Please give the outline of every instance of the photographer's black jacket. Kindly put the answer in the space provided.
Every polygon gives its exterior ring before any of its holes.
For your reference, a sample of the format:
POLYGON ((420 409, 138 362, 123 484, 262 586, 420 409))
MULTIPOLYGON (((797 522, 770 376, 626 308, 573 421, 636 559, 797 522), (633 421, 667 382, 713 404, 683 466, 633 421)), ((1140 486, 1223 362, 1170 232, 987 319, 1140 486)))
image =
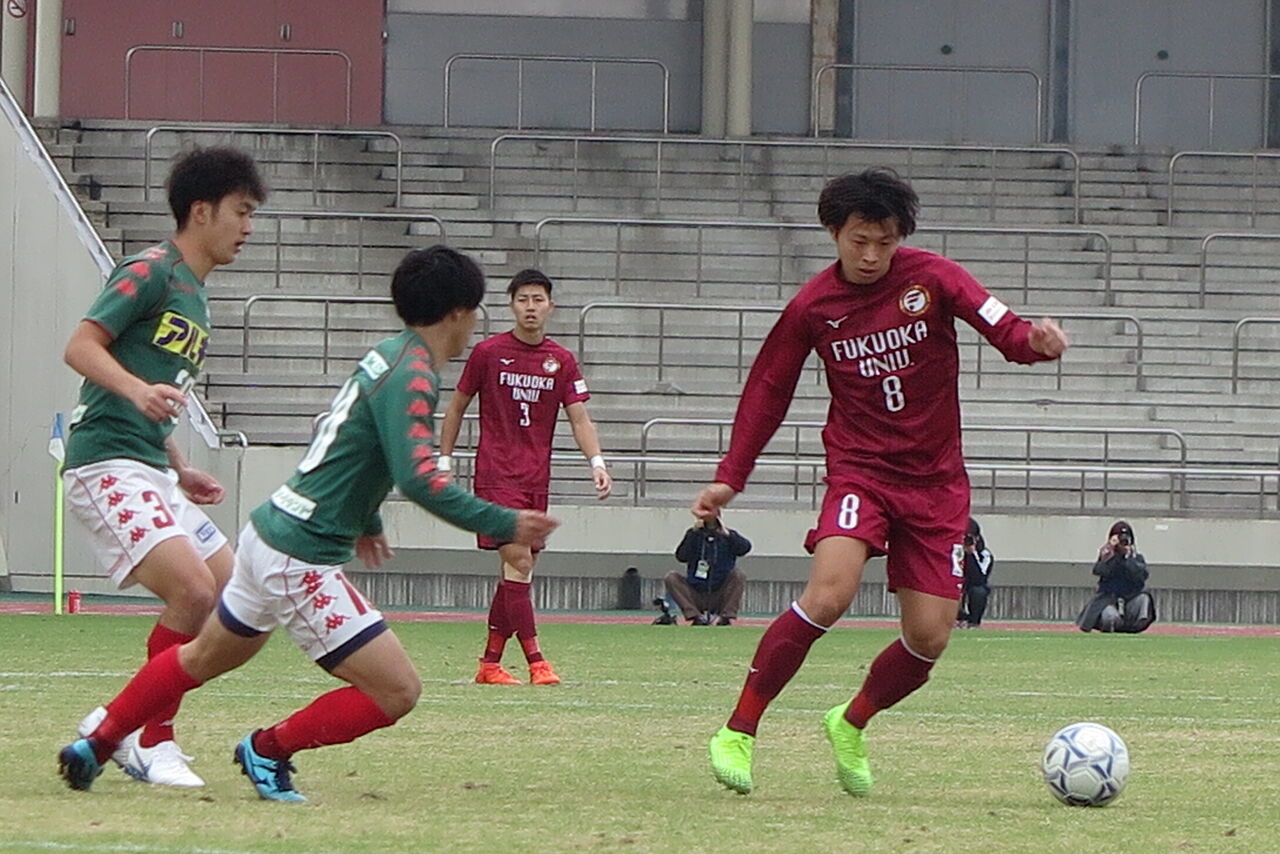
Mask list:
POLYGON ((964 555, 964 587, 978 587, 988 585, 991 572, 994 566, 994 558, 990 551, 983 546, 971 553, 966 551, 964 555))
POLYGON ((1129 598, 1143 591, 1149 573, 1144 557, 1135 550, 1129 557, 1116 552, 1107 555, 1105 550, 1093 568, 1093 574, 1099 577, 1098 592, 1117 596, 1123 599, 1129 598))
POLYGON ((675 552, 676 559, 687 566, 686 580, 696 590, 718 590, 736 566, 737 558, 748 553, 752 547, 750 541, 735 531, 722 529, 712 532, 704 528, 690 527, 675 552), (698 563, 703 560, 708 563, 708 575, 706 579, 697 578, 698 563))

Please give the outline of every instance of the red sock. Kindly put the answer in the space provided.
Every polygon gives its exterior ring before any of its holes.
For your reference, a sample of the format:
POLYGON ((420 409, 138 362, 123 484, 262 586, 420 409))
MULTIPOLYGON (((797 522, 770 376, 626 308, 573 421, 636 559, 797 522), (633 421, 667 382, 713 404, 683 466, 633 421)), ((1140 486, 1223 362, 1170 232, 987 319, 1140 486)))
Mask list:
POLYGON ((176 706, 183 694, 201 684, 190 676, 181 666, 178 659, 179 646, 171 646, 148 661, 113 700, 107 704, 108 715, 91 735, 99 761, 105 761, 124 737, 155 716, 155 709, 176 706))
POLYGON ((485 651, 481 661, 489 663, 500 663, 507 639, 513 634, 507 615, 507 582, 500 580, 494 592, 488 616, 488 634, 485 651))
POLYGON ((795 674, 804 660, 810 647, 826 630, 810 622, 802 616, 798 606, 794 602, 790 608, 773 621, 759 643, 737 705, 728 723, 728 728, 755 736, 760 718, 768 705, 795 674))
POLYGON ((269 729, 262 730, 255 734, 253 745, 256 752, 269 759, 287 759, 297 751, 350 742, 372 731, 396 723, 369 696, 352 686, 334 690, 317 698, 310 704, 269 729))
MULTIPOLYGON (((159 709, 154 717, 146 723, 139 738, 139 744, 143 747, 152 747, 161 742, 173 739, 173 720, 177 713, 180 705, 180 697, 163 708, 159 709)), ((180 633, 157 622, 147 641, 148 660, 154 658, 169 648, 191 641, 194 636, 180 633)))
POLYGON ((845 719, 858 728, 864 728, 871 717, 880 711, 889 708, 922 686, 928 679, 934 661, 924 659, 911 651, 900 637, 881 652, 873 662, 864 683, 845 713, 845 719))
POLYGON ((507 586, 507 611, 509 623, 520 642, 528 662, 532 663, 543 659, 538 646, 536 625, 531 596, 531 584, 505 580, 501 583, 507 586))

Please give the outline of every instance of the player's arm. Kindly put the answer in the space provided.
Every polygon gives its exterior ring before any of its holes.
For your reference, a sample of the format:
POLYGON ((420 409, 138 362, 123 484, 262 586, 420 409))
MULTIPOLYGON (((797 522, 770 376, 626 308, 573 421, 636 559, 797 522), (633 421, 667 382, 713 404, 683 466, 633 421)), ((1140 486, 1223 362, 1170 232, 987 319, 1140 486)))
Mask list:
POLYGON ((165 438, 165 446, 170 466, 178 476, 178 485, 194 504, 218 504, 225 498, 225 489, 214 476, 192 466, 182 453, 172 435, 165 438))
POLYGON ((186 396, 174 386, 162 383, 149 384, 123 367, 108 348, 115 337, 97 321, 86 319, 80 322, 74 331, 64 352, 64 359, 67 365, 93 383, 129 401, 151 421, 160 422, 172 417, 185 406, 186 396))
POLYGON ((717 469, 714 483, 703 489, 695 500, 691 511, 700 518, 711 518, 738 493, 742 491, 759 455, 777 430, 789 407, 806 359, 812 348, 812 336, 805 319, 806 309, 793 300, 784 310, 765 340, 753 363, 735 414, 729 449, 717 469))
POLYGON ((982 335, 1011 362, 1026 364, 1059 358, 1070 345, 1066 334, 1053 319, 1045 317, 1034 324, 1020 317, 976 280, 960 265, 952 263, 948 276, 951 289, 955 313, 982 335))
POLYGON ((594 485, 599 499, 603 500, 611 494, 612 480, 603 457, 597 429, 587 411, 585 403, 579 401, 567 405, 565 409, 576 443, 591 467, 594 485))
POLYGON ((452 470, 452 456, 460 430, 463 418, 473 398, 473 394, 467 394, 459 390, 455 390, 445 414, 440 428, 439 445, 439 466, 441 470, 447 472, 452 470))

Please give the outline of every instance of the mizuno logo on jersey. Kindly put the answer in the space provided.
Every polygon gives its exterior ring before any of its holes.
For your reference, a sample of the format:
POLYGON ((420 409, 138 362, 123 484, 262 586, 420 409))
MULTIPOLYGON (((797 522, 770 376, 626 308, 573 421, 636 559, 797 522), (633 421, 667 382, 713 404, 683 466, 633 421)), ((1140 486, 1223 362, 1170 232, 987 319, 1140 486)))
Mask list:
POLYGON ((840 326, 850 315, 847 314, 837 319, 826 319, 825 322, 833 328, 837 330, 840 326))
POLYGON ((504 366, 508 366, 514 363, 515 359, 511 358, 499 358, 499 360, 504 366))
POLYGON ((190 319, 171 311, 166 311, 160 318, 152 339, 154 345, 184 358, 199 369, 203 365, 209 336, 209 332, 190 319))

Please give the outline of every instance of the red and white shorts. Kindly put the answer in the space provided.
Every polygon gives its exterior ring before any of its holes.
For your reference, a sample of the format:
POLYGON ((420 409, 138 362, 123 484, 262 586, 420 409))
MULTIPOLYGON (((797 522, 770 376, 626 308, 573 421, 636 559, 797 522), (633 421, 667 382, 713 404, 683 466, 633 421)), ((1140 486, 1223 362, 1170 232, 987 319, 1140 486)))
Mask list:
POLYGON ((960 599, 963 581, 963 540, 970 512, 970 486, 965 476, 943 484, 918 486, 886 483, 858 473, 835 473, 825 478, 827 489, 817 524, 809 533, 804 545, 811 554, 819 541, 835 535, 861 539, 869 545, 871 556, 887 555, 888 588, 891 592, 903 588, 946 598, 960 599))
POLYGON ((241 530, 236 556, 236 565, 232 577, 222 592, 219 609, 225 626, 227 613, 250 634, 269 632, 279 626, 287 630, 297 646, 315 661, 326 664, 325 659, 335 652, 348 654, 359 646, 345 647, 349 642, 372 639, 384 624, 383 616, 345 577, 339 566, 310 564, 275 549, 263 540, 250 522, 241 530))
POLYGON ((198 506, 191 502, 177 485, 178 474, 170 469, 161 470, 132 459, 110 459, 63 471, 63 480, 67 507, 88 533, 95 557, 119 590, 137 583, 131 576, 132 571, 157 544, 174 537, 186 536, 201 558, 206 560, 227 544, 227 538, 198 506))
MULTIPOLYGON (((519 510, 524 509, 546 512, 548 507, 548 495, 547 491, 533 492, 498 487, 494 488, 483 488, 477 487, 474 492, 478 497, 503 506, 519 510)), ((477 547, 486 550, 495 550, 508 542, 494 539, 477 533, 477 547)), ((534 554, 541 549, 533 549, 534 554)))

